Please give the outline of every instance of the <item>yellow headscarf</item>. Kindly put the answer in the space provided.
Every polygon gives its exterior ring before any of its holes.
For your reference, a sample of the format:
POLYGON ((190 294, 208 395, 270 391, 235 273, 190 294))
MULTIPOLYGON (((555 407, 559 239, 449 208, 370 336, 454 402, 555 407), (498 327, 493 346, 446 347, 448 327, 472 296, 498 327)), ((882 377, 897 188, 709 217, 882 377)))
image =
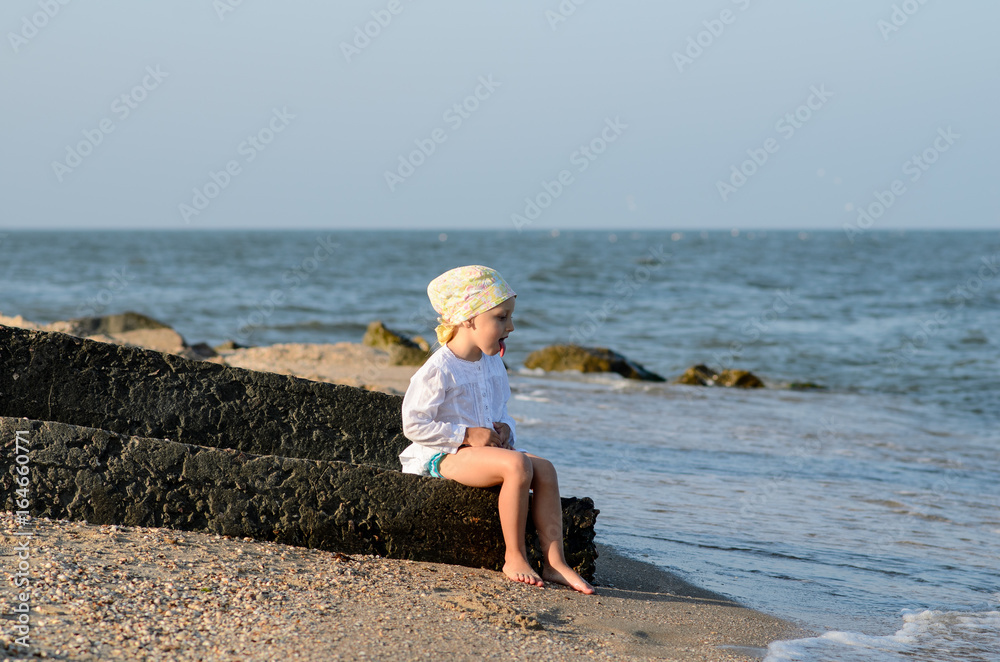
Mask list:
POLYGON ((457 325, 502 303, 516 294, 496 270, 480 265, 470 265, 449 270, 431 281, 427 289, 428 295, 432 306, 439 315, 439 324, 435 330, 439 344, 444 345, 454 336, 457 325))

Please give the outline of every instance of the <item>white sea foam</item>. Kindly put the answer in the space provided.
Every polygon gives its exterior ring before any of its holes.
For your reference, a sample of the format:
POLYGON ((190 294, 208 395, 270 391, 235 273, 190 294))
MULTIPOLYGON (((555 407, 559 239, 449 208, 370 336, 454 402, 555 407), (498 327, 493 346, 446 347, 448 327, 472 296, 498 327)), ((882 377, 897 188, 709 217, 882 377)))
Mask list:
POLYGON ((886 636, 872 636, 854 632, 830 631, 818 637, 776 642, 770 645, 764 662, 933 662, 980 662, 1000 660, 1000 611, 979 612, 939 611, 925 610, 903 612, 903 627, 894 634, 886 636))

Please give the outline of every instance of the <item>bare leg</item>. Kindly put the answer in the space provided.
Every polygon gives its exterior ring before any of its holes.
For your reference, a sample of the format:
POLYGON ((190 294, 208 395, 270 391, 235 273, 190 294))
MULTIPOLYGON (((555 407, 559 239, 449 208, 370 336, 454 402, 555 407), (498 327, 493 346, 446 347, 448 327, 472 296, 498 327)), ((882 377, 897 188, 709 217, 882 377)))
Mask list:
POLYGON ((441 461, 440 472, 444 477, 472 487, 488 487, 501 485, 498 503, 499 514, 506 548, 503 572, 512 580, 543 587, 544 583, 527 560, 524 536, 528 507, 528 492, 532 479, 532 461, 521 452, 492 447, 464 447, 454 454, 446 455, 441 461))
POLYGON ((543 555, 543 571, 542 576, 544 580, 567 585, 584 594, 593 594, 596 590, 574 570, 565 560, 562 520, 562 508, 556 471, 551 462, 542 458, 529 454, 533 468, 531 486, 534 494, 533 519, 538 532, 543 555))

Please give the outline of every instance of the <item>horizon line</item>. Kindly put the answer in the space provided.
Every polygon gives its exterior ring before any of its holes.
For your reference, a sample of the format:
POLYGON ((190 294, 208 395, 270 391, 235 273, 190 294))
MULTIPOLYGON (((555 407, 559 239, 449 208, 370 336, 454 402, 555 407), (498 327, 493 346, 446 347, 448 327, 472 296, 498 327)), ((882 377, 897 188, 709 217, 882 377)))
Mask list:
MULTIPOLYGON (((748 232, 831 233, 843 232, 842 228, 737 227, 727 228, 703 228, 679 226, 662 228, 640 227, 607 227, 532 229, 523 231, 512 229, 486 228, 442 228, 381 227, 377 228, 347 227, 340 228, 307 226, 297 227, 263 227, 241 228, 230 227, 208 228, 179 228, 165 227, 159 228, 85 227, 11 228, 0 226, 0 233, 11 232, 163 232, 297 232, 318 231, 351 232, 423 232, 432 233, 493 232, 527 234, 542 234, 584 232, 708 232, 731 233, 735 230, 741 234, 748 232)), ((935 232, 949 231, 964 232, 998 232, 1000 228, 968 227, 933 227, 927 227, 867 229, 864 233, 935 232)))

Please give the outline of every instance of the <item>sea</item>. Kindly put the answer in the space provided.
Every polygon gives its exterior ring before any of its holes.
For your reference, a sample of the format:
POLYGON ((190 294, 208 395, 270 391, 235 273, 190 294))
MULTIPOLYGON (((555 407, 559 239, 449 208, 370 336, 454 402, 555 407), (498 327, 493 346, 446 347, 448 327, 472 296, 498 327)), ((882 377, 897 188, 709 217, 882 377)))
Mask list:
POLYGON ((431 278, 452 267, 479 263, 497 268, 519 294, 506 352, 519 445, 556 461, 563 495, 591 496, 600 510, 597 539, 751 607, 797 622, 818 636, 771 644, 766 661, 1000 661, 1000 231, 872 231, 859 233, 731 230, 543 231, 68 231, 0 233, 0 313, 42 322, 134 310, 169 323, 191 343, 233 340, 243 344, 359 342, 369 322, 378 319, 394 330, 433 339, 434 316, 424 291, 431 278), (526 355, 547 345, 571 343, 611 348, 669 381, 644 383, 609 374, 548 373, 523 367, 526 355), (670 381, 695 364, 754 372, 767 388, 743 389, 678 385, 670 381))

